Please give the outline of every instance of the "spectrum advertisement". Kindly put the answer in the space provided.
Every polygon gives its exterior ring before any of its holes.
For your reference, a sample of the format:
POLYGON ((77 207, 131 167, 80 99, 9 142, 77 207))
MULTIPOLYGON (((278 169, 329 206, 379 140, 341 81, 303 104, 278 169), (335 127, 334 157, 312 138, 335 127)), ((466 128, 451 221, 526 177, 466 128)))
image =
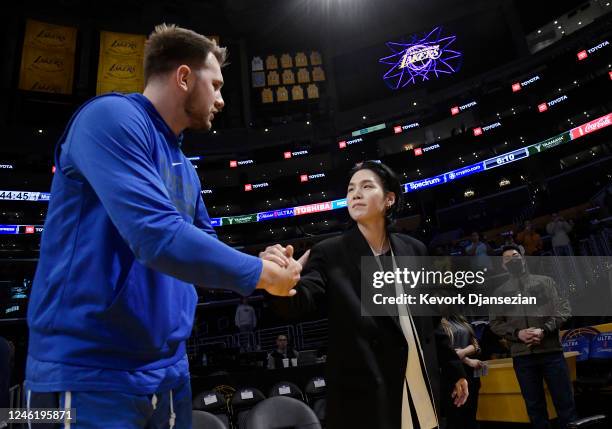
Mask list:
MULTIPOLYGON (((460 179, 468 176, 515 162, 551 149, 559 145, 567 143, 612 125, 612 112, 581 125, 573 128, 558 135, 537 143, 464 167, 434 176, 407 183, 403 185, 405 193, 417 191, 460 179)), ((214 227, 259 222, 274 219, 304 215, 346 208, 347 204, 346 198, 336 200, 277 210, 237 216, 217 218, 212 218, 210 224, 214 227)), ((7 191, 0 191, 0 199, 23 201, 48 201, 50 194, 41 192, 7 191)), ((0 234, 13 234, 15 230, 14 225, 0 225, 0 234)), ((35 232, 39 232, 37 227, 35 232)))

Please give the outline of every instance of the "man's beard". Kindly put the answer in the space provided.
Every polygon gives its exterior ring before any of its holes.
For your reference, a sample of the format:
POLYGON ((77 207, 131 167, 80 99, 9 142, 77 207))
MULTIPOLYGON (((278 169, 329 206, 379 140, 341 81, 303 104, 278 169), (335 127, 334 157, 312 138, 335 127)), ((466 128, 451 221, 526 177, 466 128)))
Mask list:
POLYGON ((198 106, 200 97, 196 90, 193 90, 187 97, 184 107, 184 111, 189 119, 189 128, 193 130, 204 130, 208 131, 212 126, 210 119, 210 112, 206 112, 203 116, 198 110, 196 106, 198 106))

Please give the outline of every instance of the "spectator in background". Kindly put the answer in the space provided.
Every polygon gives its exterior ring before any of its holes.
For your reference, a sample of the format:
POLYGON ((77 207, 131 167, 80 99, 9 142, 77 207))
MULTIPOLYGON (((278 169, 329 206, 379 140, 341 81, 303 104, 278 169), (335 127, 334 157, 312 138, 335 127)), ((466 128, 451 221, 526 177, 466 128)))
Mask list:
POLYGON ((490 329, 497 335, 507 340, 510 346, 514 370, 518 380, 532 427, 536 429, 547 429, 549 426, 543 382, 546 382, 559 418, 559 428, 566 429, 570 422, 576 418, 575 404, 568 370, 559 337, 559 328, 571 315, 569 303, 557 294, 557 286, 551 277, 529 274, 524 258, 516 247, 508 246, 502 250, 503 268, 510 274, 510 279, 499 287, 496 294, 500 296, 512 296, 519 292, 524 296, 536 296, 538 304, 537 313, 543 316, 526 315, 524 308, 506 308, 495 310, 491 306, 490 329))
POLYGON ((533 256, 538 254, 542 251, 543 247, 543 243, 541 237, 535 230, 530 220, 526 220, 525 223, 524 230, 519 233, 517 237, 517 241, 524 246, 525 255, 529 256, 533 256))
POLYGON ((524 256, 525 254, 525 248, 521 245, 517 243, 516 242, 514 238, 514 234, 511 230, 505 237, 504 247, 505 246, 515 246, 519 248, 520 253, 524 256))
POLYGON ((548 233, 551 235, 554 254, 558 256, 570 256, 573 254, 568 234, 573 228, 573 220, 567 221, 557 213, 553 213, 551 222, 549 222, 546 228, 548 233))
POLYGON ((239 304, 236 310, 235 317, 235 324, 240 332, 252 332, 255 328, 257 324, 257 319, 256 314, 254 309, 248 302, 248 298, 244 297, 241 300, 241 304, 239 304))
POLYGON ((276 340, 277 348, 269 354, 268 359, 268 368, 271 369, 284 368, 283 359, 289 359, 298 358, 299 353, 291 347, 288 346, 288 340, 287 336, 283 335, 279 335, 276 340))
POLYGON ((478 394, 480 387, 480 381, 479 374, 474 371, 482 369, 486 364, 477 358, 480 354, 480 347, 473 328, 471 324, 461 315, 450 311, 447 315, 441 319, 441 328, 448 337, 452 348, 453 348, 462 362, 467 376, 469 395, 466 404, 462 407, 455 407, 449 393, 453 390, 449 382, 446 388, 448 392, 443 408, 447 418, 447 429, 476 429, 479 427, 476 420, 476 416, 478 401, 478 394))
POLYGON ((488 254, 488 247, 486 243, 480 241, 480 234, 477 232, 473 232, 471 235, 471 243, 466 247, 465 251, 466 255, 472 257, 472 265, 473 269, 478 270, 485 269, 490 270, 492 267, 492 262, 490 257, 488 254))
POLYGON ((254 309, 248 302, 248 298, 243 297, 236 310, 235 317, 235 324, 241 334, 250 334, 248 335, 241 335, 240 338, 241 348, 246 351, 250 351, 253 349, 254 345, 250 335, 254 330, 257 324, 257 317, 254 309))

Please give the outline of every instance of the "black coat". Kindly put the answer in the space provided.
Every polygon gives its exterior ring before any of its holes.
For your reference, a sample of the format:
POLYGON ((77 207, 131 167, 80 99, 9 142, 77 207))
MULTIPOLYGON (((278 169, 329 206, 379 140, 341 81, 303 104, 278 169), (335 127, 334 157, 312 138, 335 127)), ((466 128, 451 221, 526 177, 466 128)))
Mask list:
MULTIPOLYGON (((361 256, 372 256, 371 249, 358 228, 354 227, 340 236, 325 240, 314 246, 297 287, 297 294, 291 298, 275 298, 272 305, 287 317, 299 317, 314 310, 320 300, 327 300, 329 329, 328 336, 327 381, 328 391, 326 419, 328 429, 400 429, 403 382, 406 368, 408 347, 397 318, 361 316, 361 256)), ((456 354, 450 347, 447 336, 437 328, 439 320, 429 317, 413 317, 416 326, 425 358, 438 414, 440 413, 439 398, 441 369, 450 383, 466 376, 456 354)), ((392 233, 389 238, 396 256, 426 256, 426 249, 423 243, 406 235, 392 233)))

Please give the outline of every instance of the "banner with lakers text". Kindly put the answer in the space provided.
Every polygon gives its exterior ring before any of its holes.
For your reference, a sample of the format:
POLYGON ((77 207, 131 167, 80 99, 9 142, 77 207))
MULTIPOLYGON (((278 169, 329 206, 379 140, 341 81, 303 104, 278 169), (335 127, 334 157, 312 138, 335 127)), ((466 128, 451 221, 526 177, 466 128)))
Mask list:
POLYGON ((23 90, 64 94, 71 94, 73 89, 74 67, 76 44, 77 29, 73 27, 68 27, 51 24, 28 19, 26 23, 26 28, 23 46, 20 71, 19 88, 23 90))
POLYGON ((136 92, 141 92, 144 87, 143 58, 146 36, 140 35, 102 31, 100 35, 100 50, 97 81, 97 95, 110 92, 119 92, 123 93, 136 92))

